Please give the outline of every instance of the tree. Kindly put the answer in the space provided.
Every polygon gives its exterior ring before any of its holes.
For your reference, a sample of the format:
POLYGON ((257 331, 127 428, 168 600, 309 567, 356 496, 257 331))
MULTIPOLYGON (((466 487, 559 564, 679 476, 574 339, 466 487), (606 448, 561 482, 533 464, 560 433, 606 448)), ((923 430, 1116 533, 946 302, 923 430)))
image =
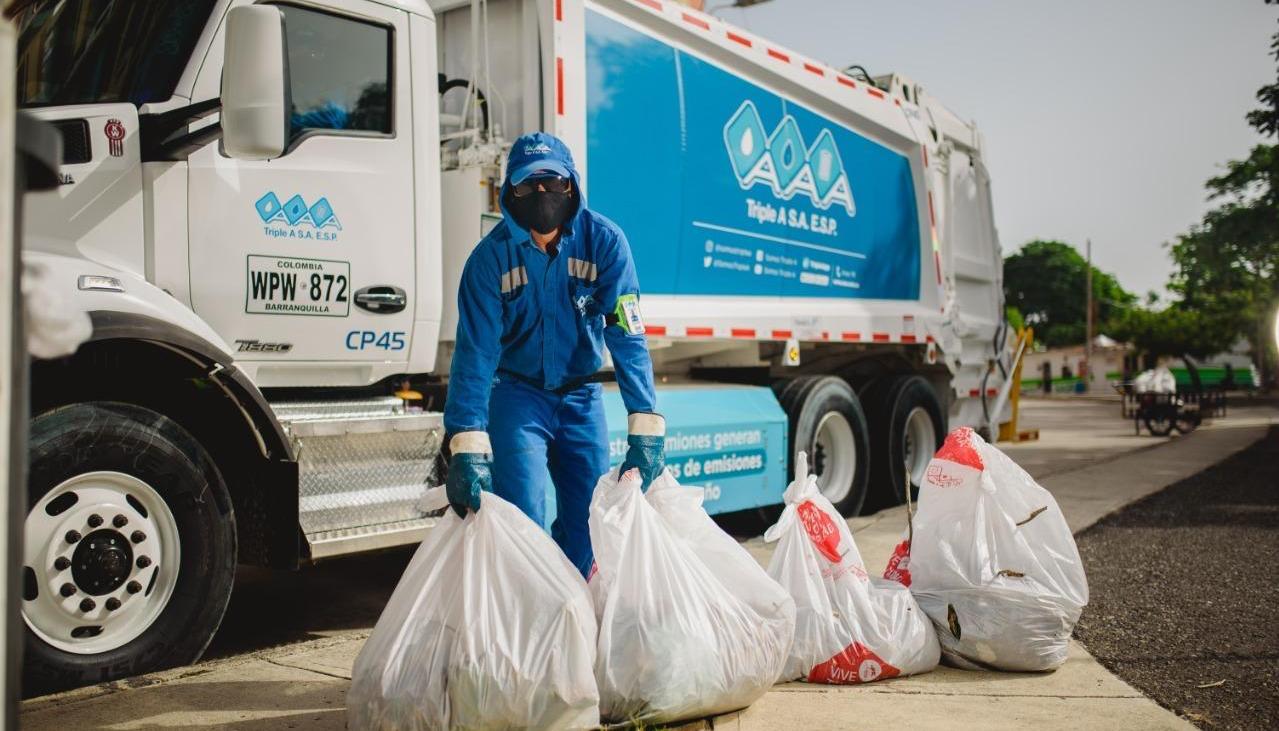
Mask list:
POLYGON ((1014 331, 1019 331, 1025 327, 1024 317, 1018 308, 1014 306, 1007 306, 1005 309, 1005 319, 1009 327, 1014 331))
POLYGON ((1224 350, 1233 344, 1234 336, 1228 325, 1215 321, 1213 315, 1199 310, 1187 309, 1174 305, 1160 311, 1135 307, 1119 315, 1111 324, 1112 335, 1120 341, 1131 343, 1139 351, 1154 356, 1189 356, 1201 359, 1224 350))
MULTIPOLYGON (((1035 328, 1037 340, 1050 347, 1081 344, 1085 341, 1086 321, 1086 282, 1088 263, 1075 248, 1061 241, 1037 240, 1028 243, 1017 252, 1007 257, 1004 263, 1005 296, 1007 305, 1018 309, 1027 324, 1035 328)), ((1093 267, 1092 287, 1097 331, 1121 312, 1136 303, 1136 297, 1123 289, 1114 277, 1093 267)))
MULTIPOLYGON (((1197 313, 1213 332, 1202 332, 1205 341, 1218 343, 1225 338, 1227 347, 1240 337, 1247 338, 1267 384, 1274 359, 1274 343, 1269 324, 1279 303, 1279 144, 1261 144, 1254 147, 1246 159, 1227 162, 1225 173, 1206 182, 1210 200, 1220 201, 1220 205, 1206 214, 1202 221, 1172 243, 1170 249, 1175 268, 1169 289, 1180 297, 1175 306, 1180 311, 1197 313)), ((1279 137, 1279 83, 1263 86, 1256 95, 1263 107, 1246 114, 1250 124, 1266 138, 1279 137)), ((1279 63, 1279 31, 1272 36, 1270 55, 1279 63)))

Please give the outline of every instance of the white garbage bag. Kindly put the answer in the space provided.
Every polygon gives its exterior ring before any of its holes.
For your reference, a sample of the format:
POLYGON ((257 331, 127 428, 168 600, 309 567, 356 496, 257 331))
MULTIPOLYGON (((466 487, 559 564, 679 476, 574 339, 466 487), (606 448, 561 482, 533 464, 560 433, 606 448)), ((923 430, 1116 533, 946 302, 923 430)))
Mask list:
POLYGON ((667 472, 654 482, 645 499, 636 470, 619 478, 616 469, 600 478, 590 506, 589 525, 597 566, 590 583, 600 627, 596 670, 603 718, 657 724, 742 709, 765 693, 781 675, 794 630, 794 604, 747 552, 714 524, 701 506, 702 489, 681 487, 667 472))
POLYGON ((928 466, 919 495, 911 542, 902 544, 889 564, 885 578, 898 577, 908 585, 920 605, 936 625, 945 660, 961 667, 1040 672, 1063 664, 1072 630, 1089 598, 1083 566, 1071 531, 1053 497, 1001 451, 987 443, 969 427, 953 430, 928 466))
POLYGON ((907 588, 896 582, 869 577, 847 523, 819 489, 814 475, 808 474, 806 453, 799 453, 794 478, 784 494, 785 509, 777 522, 765 534, 765 541, 778 541, 767 572, 795 599, 797 615, 795 637, 783 675, 785 680, 802 679, 815 683, 853 684, 931 671, 938 664, 940 650, 933 626, 907 588))
MULTIPOLYGON (((349 727, 354 730, 400 731, 426 729, 584 729, 599 726, 598 695, 594 674, 596 622, 588 590, 579 573, 545 532, 513 505, 486 491, 481 498, 481 510, 462 519, 449 509, 421 543, 355 663, 347 699, 349 727)), ((423 500, 428 509, 440 509, 448 503, 443 488, 433 488, 423 500)))
POLYGON ((1176 394, 1176 380, 1170 369, 1163 365, 1159 365, 1155 369, 1144 371, 1135 378, 1134 385, 1134 390, 1138 393, 1176 394))

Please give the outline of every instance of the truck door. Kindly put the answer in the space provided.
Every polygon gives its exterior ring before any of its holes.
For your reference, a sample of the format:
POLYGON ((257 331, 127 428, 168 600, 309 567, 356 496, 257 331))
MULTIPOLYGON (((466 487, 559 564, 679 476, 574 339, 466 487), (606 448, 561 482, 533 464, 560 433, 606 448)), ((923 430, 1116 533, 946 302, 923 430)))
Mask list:
MULTIPOLYGON (((190 156, 189 199, 190 277, 192 306, 236 351, 236 359, 256 369, 258 385, 358 385, 404 369, 413 322, 414 246, 413 161, 407 14, 382 5, 358 0, 330 0, 324 8, 278 3, 285 19, 292 111, 289 147, 281 158, 259 162, 233 161, 214 143, 190 156)), ((196 84, 196 100, 218 96, 223 42, 220 29, 196 84)))

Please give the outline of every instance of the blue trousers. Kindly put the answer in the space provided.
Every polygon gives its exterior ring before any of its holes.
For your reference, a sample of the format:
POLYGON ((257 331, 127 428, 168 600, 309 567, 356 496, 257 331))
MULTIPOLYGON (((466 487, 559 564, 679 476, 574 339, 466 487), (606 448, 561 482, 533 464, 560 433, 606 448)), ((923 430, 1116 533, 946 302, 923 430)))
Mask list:
POLYGON ((607 431, 600 384, 591 382, 565 394, 558 394, 501 375, 490 394, 488 431, 493 449, 493 490, 499 496, 517 506, 538 525, 544 525, 548 470, 555 488, 556 518, 551 528, 552 537, 585 578, 594 562, 587 521, 589 506, 596 482, 609 468, 607 431))

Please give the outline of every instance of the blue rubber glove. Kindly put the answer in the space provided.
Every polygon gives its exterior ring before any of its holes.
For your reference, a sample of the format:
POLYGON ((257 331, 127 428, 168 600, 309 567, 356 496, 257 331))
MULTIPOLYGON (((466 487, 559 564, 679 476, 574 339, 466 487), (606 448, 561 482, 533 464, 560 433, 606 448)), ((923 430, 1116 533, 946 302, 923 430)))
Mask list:
POLYGON ((491 473, 492 457, 486 433, 480 432, 464 432, 454 436, 450 443, 453 452, 446 482, 446 494, 451 507, 460 517, 465 518, 468 510, 478 512, 481 504, 480 492, 493 490, 491 473))
POLYGON ((629 416, 628 450, 619 470, 619 476, 632 468, 638 469, 641 479, 641 489, 645 491, 665 468, 665 426, 663 417, 657 414, 637 413, 629 416))

